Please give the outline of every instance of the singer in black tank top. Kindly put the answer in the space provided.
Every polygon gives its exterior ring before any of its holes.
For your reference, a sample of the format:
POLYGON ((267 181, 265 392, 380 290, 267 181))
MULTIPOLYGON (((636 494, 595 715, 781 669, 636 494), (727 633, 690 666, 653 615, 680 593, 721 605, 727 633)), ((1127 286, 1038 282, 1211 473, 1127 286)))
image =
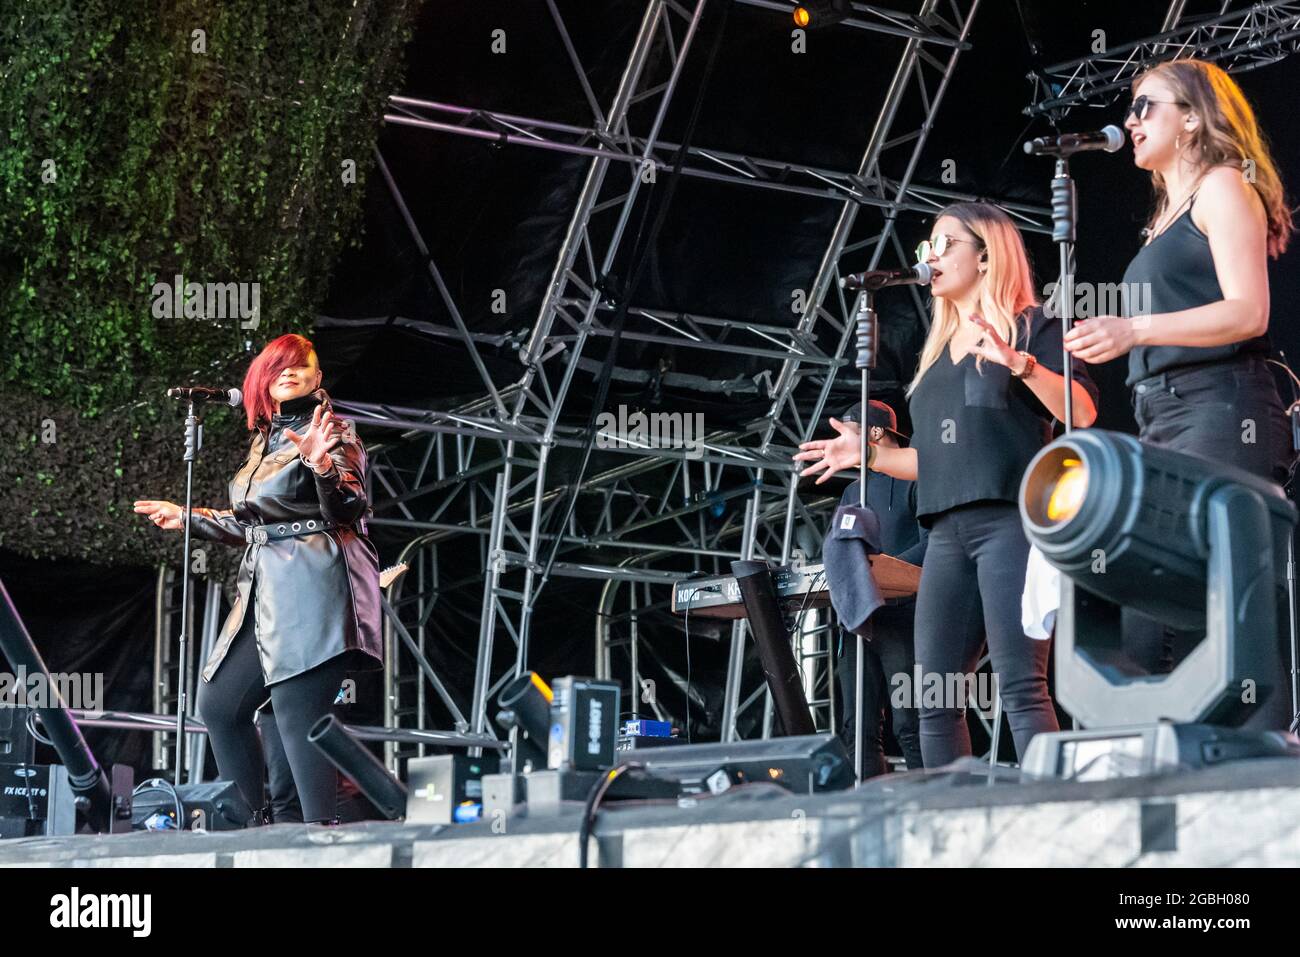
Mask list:
MULTIPOLYGON (((1266 335, 1210 348, 1173 345, 1137 347, 1130 352, 1128 380, 1141 441, 1238 467, 1281 484, 1285 483, 1292 457, 1289 423, 1266 360, 1270 345, 1266 335)), ((1159 314, 1194 308, 1223 298, 1208 239, 1194 223, 1190 208, 1137 253, 1124 275, 1125 290, 1135 289, 1134 283, 1146 283, 1150 293, 1149 312, 1159 314)), ((1168 673, 1200 640, 1204 632, 1177 633, 1158 622, 1127 608, 1123 615, 1123 647, 1127 656, 1150 673, 1168 673)), ((1247 727, 1284 728, 1289 716, 1289 694, 1275 691, 1263 709, 1251 717, 1247 727)), ((1288 649, 1279 647, 1272 666, 1285 661, 1288 649)), ((1277 640, 1285 645, 1286 630, 1280 626, 1277 640)))
MULTIPOLYGON (((1129 351, 1128 385, 1140 441, 1244 469, 1281 485, 1287 479, 1293 455, 1289 423, 1266 359, 1271 347, 1266 334, 1215 346, 1164 345, 1136 346, 1129 351)), ((1187 208, 1135 254, 1124 275, 1125 317, 1179 313, 1225 299, 1208 237, 1192 218, 1198 192, 1192 192, 1187 208)), ((1179 632, 1129 608, 1122 615, 1123 650, 1140 667, 1153 674, 1168 673, 1203 637, 1203 631, 1179 632)), ((1289 716, 1289 695, 1275 692, 1245 726, 1259 729, 1285 727, 1289 716)), ((1285 629, 1279 629, 1277 654, 1270 661, 1274 676, 1265 683, 1280 684, 1287 654, 1285 629)))
MULTIPOLYGON (((1221 67, 1192 58, 1182 57, 1152 66, 1133 80, 1132 100, 1123 114, 1135 166, 1150 173, 1157 203, 1150 239, 1134 256, 1124 276, 1127 301, 1120 316, 1099 316, 1078 321, 1064 339, 1067 350, 1090 364, 1104 363, 1127 354, 1133 409, 1142 442, 1239 468, 1282 485, 1293 461, 1289 423, 1268 364, 1268 321, 1277 304, 1270 302, 1266 261, 1286 251, 1292 228, 1292 215, 1274 162, 1244 93, 1221 67)), ((1166 626, 1126 608, 1122 629, 1123 649, 1132 661, 1154 674, 1172 667, 1174 643, 1166 626), (1149 627, 1133 628, 1136 619, 1149 627)), ((1286 728, 1292 705, 1284 686, 1287 628, 1275 636, 1251 636, 1266 644, 1277 640, 1277 655, 1270 654, 1257 685, 1272 687, 1246 722, 1247 728, 1286 728)), ((1185 653, 1201 635, 1187 632, 1181 650, 1185 653)))
MULTIPOLYGON (((1196 197, 1194 193, 1187 210, 1134 256, 1125 273, 1123 282, 1128 316, 1136 309, 1150 314, 1176 312, 1224 299, 1217 275, 1208 239, 1195 224, 1192 213, 1196 197), (1134 294, 1136 289, 1147 289, 1150 295, 1134 294)), ((1126 384, 1132 387, 1142 380, 1171 369, 1233 359, 1241 355, 1266 356, 1271 350, 1268 335, 1209 348, 1175 345, 1137 346, 1129 354, 1129 370, 1126 384)))
MULTIPOLYGON (((1236 466, 1281 484, 1285 482, 1292 457, 1289 426, 1274 380, 1265 360, 1271 348, 1267 334, 1232 343, 1207 347, 1179 345, 1137 346, 1130 351, 1127 383, 1132 389, 1132 403, 1141 441, 1236 466)), ((1194 193, 1186 210, 1136 254, 1124 274, 1125 315, 1175 313, 1224 299, 1208 239, 1193 221, 1194 193)))

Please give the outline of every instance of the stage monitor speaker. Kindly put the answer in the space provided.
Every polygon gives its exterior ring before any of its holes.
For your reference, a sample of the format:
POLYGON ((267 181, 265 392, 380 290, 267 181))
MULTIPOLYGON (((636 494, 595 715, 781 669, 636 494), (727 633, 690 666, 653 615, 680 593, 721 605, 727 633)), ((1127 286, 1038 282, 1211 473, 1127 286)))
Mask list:
POLYGON ((678 779, 684 794, 709 792, 720 793, 737 784, 772 783, 798 794, 816 793, 850 788, 854 780, 852 764, 841 740, 834 733, 726 743, 710 743, 641 751, 619 752, 619 763, 636 763, 656 777, 678 779))
POLYGON ((175 786, 175 798, 170 789, 159 784, 146 782, 134 797, 132 807, 132 825, 135 830, 149 829, 146 823, 153 815, 160 814, 170 820, 172 828, 183 830, 224 831, 246 828, 253 813, 233 781, 218 781, 175 786), (182 819, 177 821, 176 798, 180 800, 182 819))
MULTIPOLYGON (((578 809, 587 801, 594 789, 608 777, 608 771, 553 770, 535 771, 521 777, 525 785, 527 812, 530 818, 548 817, 564 814, 565 808, 578 809)), ((604 795, 604 802, 608 804, 624 800, 674 800, 683 794, 679 782, 671 775, 657 776, 642 772, 628 771, 613 780, 604 795)))

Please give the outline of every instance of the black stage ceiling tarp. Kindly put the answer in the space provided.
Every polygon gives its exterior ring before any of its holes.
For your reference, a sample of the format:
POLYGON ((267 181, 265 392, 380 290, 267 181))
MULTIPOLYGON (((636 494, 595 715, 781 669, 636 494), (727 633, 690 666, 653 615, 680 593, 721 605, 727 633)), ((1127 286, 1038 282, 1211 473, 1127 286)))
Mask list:
MULTIPOLYGON (((468 327, 475 333, 521 336, 533 325, 589 159, 390 124, 381 138, 380 150, 468 327), (507 313, 492 311, 494 290, 506 291, 507 313)), ((1053 132, 1047 120, 1026 118, 1032 68, 1087 55, 1098 41, 1115 46, 1157 33, 1168 5, 1159 2, 1002 0, 982 3, 917 168, 914 182, 1046 207, 1053 163, 1021 152, 1025 138, 1053 132), (1024 20, 1036 34, 1039 56, 1032 55, 1024 20)), ((791 55, 788 17, 739 3, 727 17, 727 37, 703 101, 695 145, 847 171, 856 169, 904 43, 898 38, 846 27, 810 34, 809 53, 791 55)), ((808 287, 831 234, 839 202, 684 177, 635 305, 793 326, 792 291, 808 287)), ((348 363, 340 382, 352 398, 426 404, 482 392, 462 349, 372 323, 398 316, 452 326, 381 177, 373 176, 368 187, 364 240, 338 262, 332 293, 322 312, 333 320, 318 338, 348 363)), ((577 125, 592 125, 591 113, 544 2, 450 2, 425 5, 409 54, 404 95, 577 125), (491 30, 505 30, 507 54, 491 53, 491 30)), ((1119 283, 1151 204, 1146 174, 1134 167, 1128 147, 1114 155, 1086 154, 1073 163, 1080 195, 1078 281, 1119 283)), ((558 3, 602 110, 608 107, 644 6, 630 2, 558 3)), ((1285 182, 1300 184, 1299 57, 1237 75, 1268 133, 1285 182)), ((751 357, 624 341, 617 364, 727 380, 755 375, 764 365, 751 357)), ((923 332, 905 290, 879 296, 884 347, 877 379, 909 379, 923 332)), ((741 422, 765 412, 767 404, 752 384, 729 395, 669 388, 665 398, 675 409, 704 411, 712 423, 741 422)), ((1273 336, 1288 354, 1300 352, 1300 335, 1286 319, 1300 304, 1300 281, 1286 258, 1272 266, 1273 336)), ((1101 428, 1133 429, 1122 360, 1095 370, 1102 390, 1101 428)), ((663 138, 678 143, 696 96, 709 36, 702 34, 665 121, 663 138)), ((1103 108, 1076 108, 1060 123, 1063 130, 1093 129, 1123 120, 1116 104, 1103 108)), ((1057 249, 1042 235, 1027 235, 1040 287, 1056 276, 1057 249)), ((897 226, 906 250, 929 233, 926 219, 904 212, 897 226)), ((518 376, 513 347, 482 350, 490 369, 518 376)), ((585 419, 593 372, 578 378, 568 413, 585 419)), ((646 400, 650 389, 616 382, 610 402, 646 400)), ((900 177, 909 150, 896 148, 883 156, 885 175, 900 177)), ((863 212, 851 241, 860 241, 879 228, 879 217, 863 212)), ((631 129, 642 134, 649 125, 648 103, 632 110, 631 129)), ((1183 19, 1219 10, 1220 3, 1189 2, 1183 19)), ((900 118, 898 131, 910 132, 910 116, 900 118)), ((907 405, 893 395, 905 424, 907 405)), ((601 359, 603 340, 587 354, 601 359)))

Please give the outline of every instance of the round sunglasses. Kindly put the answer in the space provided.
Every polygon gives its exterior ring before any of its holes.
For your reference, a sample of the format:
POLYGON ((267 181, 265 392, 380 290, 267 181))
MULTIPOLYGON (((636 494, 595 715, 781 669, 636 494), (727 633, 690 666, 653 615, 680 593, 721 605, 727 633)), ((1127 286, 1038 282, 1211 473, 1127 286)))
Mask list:
POLYGON ((918 262, 926 262, 932 255, 938 257, 943 256, 950 246, 956 243, 968 243, 982 247, 982 242, 961 239, 945 234, 940 234, 930 240, 925 240, 918 244, 915 251, 918 262))

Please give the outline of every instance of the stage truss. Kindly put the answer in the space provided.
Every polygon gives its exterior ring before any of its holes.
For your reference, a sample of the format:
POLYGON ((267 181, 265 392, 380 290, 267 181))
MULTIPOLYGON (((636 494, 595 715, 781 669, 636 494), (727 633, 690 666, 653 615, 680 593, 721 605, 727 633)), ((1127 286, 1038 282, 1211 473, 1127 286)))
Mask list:
MULTIPOLYGON (((638 694, 638 623, 665 614, 671 583, 693 573, 724 574, 736 558, 764 558, 775 564, 816 553, 838 495, 798 496, 791 454, 824 420, 833 383, 856 377, 850 356, 855 303, 838 288, 843 259, 867 257, 867 268, 911 264, 893 227, 900 212, 930 214, 958 199, 987 199, 916 183, 913 177, 960 57, 966 49, 979 0, 924 0, 915 14, 854 3, 854 21, 840 25, 899 37, 900 57, 856 169, 832 170, 692 145, 683 158, 682 175, 725 188, 773 190, 838 205, 839 214, 813 277, 803 312, 788 326, 630 306, 623 338, 760 358, 768 368, 753 381, 694 381, 690 386, 711 392, 762 388, 768 413, 740 428, 709 433, 698 456, 681 449, 617 447, 627 461, 586 474, 571 488, 550 468, 553 449, 584 447, 585 429, 560 420, 575 377, 593 374, 600 363, 585 354, 593 339, 612 335, 605 281, 644 189, 644 170, 667 176, 678 146, 659 135, 685 65, 695 53, 705 4, 647 0, 616 93, 601 106, 554 0, 544 0, 591 111, 591 125, 580 126, 398 95, 390 97, 387 124, 590 158, 541 308, 526 338, 469 332, 382 155, 377 163, 454 325, 404 324, 463 346, 482 379, 482 397, 453 409, 434 411, 338 401, 336 407, 377 439, 369 447, 374 524, 410 532, 402 557, 413 569, 389 590, 386 724, 426 728, 428 691, 439 695, 460 732, 497 734, 492 718, 495 693, 514 675, 528 669, 533 610, 551 577, 588 577, 607 581, 594 618, 597 670, 638 694), (439 598, 474 589, 479 610, 476 673, 470 700, 457 702, 420 653, 429 639, 440 640, 439 598), (493 381, 478 350, 505 344, 517 347, 521 372, 512 382, 493 381), (438 546, 454 539, 477 541, 480 566, 447 570, 438 563, 438 546), (594 506, 575 509, 564 529, 548 531, 571 493, 594 506), (708 527, 704 515, 733 499, 744 503, 719 528, 708 527), (629 110, 649 104, 652 119, 643 130, 630 127, 629 110), (898 179, 880 172, 885 157, 903 157, 898 179), (860 217, 869 217, 869 239, 848 241, 860 217), (556 559, 547 572, 544 559, 559 537, 556 559)), ((1061 116, 1070 106, 1118 97, 1137 64, 1193 51, 1245 64, 1290 42, 1294 2, 1265 3, 1180 26, 1185 3, 1174 0, 1160 36, 1046 70, 1026 111, 1061 116)), ((816 611, 799 631, 798 648, 819 727, 832 728, 833 637, 827 611, 816 611)), ((762 734, 771 731, 771 702, 761 686, 743 688, 744 621, 732 624, 722 737, 736 739, 739 717, 763 701, 762 734)), ((1050 233, 1050 209, 999 201, 1024 231, 1050 233)), ((734 0, 788 17, 792 3, 734 0)), ((912 288, 919 323, 929 324, 923 302, 912 288)), ((652 717, 658 705, 638 695, 638 709, 652 717)), ((409 752, 391 746, 392 765, 409 752)))

